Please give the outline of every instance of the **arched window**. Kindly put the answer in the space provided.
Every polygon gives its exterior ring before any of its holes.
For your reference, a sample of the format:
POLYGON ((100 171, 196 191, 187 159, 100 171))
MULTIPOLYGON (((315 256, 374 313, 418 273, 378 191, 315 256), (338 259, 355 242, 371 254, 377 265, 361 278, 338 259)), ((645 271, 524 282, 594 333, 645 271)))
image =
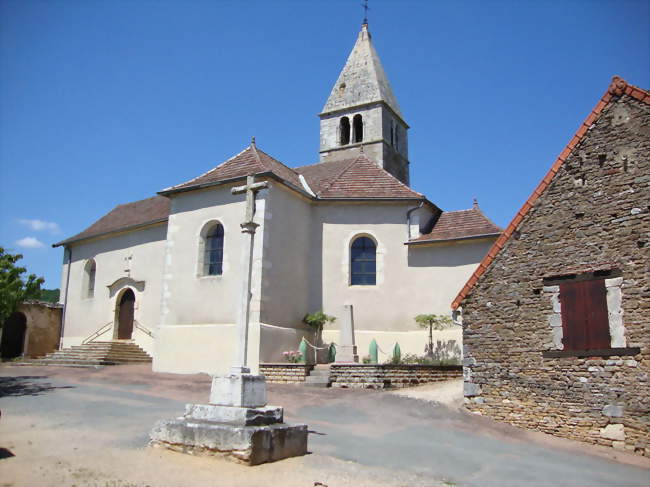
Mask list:
POLYGON ((371 238, 363 236, 355 239, 351 245, 350 261, 351 285, 376 285, 376 244, 371 238))
POLYGON ((84 267, 84 280, 83 293, 86 298, 90 298, 94 297, 95 284, 96 276, 96 264, 94 259, 89 259, 86 263, 84 267))
POLYGON ((343 117, 340 121, 340 125, 339 129, 340 133, 340 145, 346 145, 350 143, 350 123, 348 117, 343 117))
POLYGON ((363 141, 363 124, 362 117, 359 113, 353 117, 353 127, 354 139, 355 143, 359 143, 363 141))
POLYGON ((222 275, 223 271, 223 256, 224 234, 224 230, 222 225, 218 223, 209 229, 205 236, 204 257, 204 275, 222 275))

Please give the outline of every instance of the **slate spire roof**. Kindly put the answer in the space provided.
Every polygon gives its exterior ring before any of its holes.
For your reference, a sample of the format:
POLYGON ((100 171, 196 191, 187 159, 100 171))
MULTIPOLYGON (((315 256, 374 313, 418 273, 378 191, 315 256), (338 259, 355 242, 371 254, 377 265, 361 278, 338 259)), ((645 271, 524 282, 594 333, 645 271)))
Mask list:
POLYGON ((384 102, 403 120, 401 112, 377 53, 373 46, 367 24, 363 24, 355 44, 348 58, 346 63, 337 80, 323 109, 322 114, 333 112, 361 105, 378 102, 384 102))

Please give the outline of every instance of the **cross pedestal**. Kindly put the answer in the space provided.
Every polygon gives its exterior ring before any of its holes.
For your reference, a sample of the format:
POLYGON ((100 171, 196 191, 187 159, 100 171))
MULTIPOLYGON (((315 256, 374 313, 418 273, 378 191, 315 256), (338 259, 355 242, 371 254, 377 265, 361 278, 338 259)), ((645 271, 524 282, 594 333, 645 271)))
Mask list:
POLYGON ((187 404, 185 414, 179 418, 158 422, 150 433, 151 445, 188 453, 198 453, 214 455, 226 455, 251 465, 307 454, 307 424, 291 425, 283 422, 283 407, 267 406, 265 376, 251 374, 247 364, 248 332, 250 316, 251 282, 255 231, 259 225, 253 221, 255 210, 255 193, 268 186, 267 182, 254 183, 254 176, 248 176, 246 185, 231 189, 233 194, 246 193, 246 217, 241 226, 245 241, 242 253, 242 289, 238 324, 238 340, 235 362, 228 374, 213 377, 209 404, 187 404))

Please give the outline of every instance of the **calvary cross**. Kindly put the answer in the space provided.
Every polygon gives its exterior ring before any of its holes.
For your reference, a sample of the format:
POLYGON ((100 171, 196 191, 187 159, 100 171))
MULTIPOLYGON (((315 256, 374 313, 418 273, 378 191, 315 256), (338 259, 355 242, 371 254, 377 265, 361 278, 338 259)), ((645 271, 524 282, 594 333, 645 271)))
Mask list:
POLYGON ((246 185, 242 186, 234 187, 231 191, 233 195, 246 193, 246 208, 245 219, 242 225, 242 229, 245 224, 253 223, 253 219, 255 212, 255 197, 257 192, 268 187, 268 182, 264 181, 256 183, 254 181, 255 175, 247 175, 246 185))
POLYGON ((233 369, 239 373, 248 373, 247 360, 248 333, 250 313, 251 285, 253 254, 254 238, 255 230, 259 225, 253 221, 255 213, 255 197, 257 192, 268 187, 268 182, 266 181, 255 183, 255 175, 248 175, 245 186, 234 187, 231 191, 233 195, 246 193, 246 209, 244 222, 240 224, 243 233, 249 235, 249 239, 248 246, 243 246, 242 251, 242 281, 240 311, 238 325, 239 342, 237 348, 237 352, 233 369))

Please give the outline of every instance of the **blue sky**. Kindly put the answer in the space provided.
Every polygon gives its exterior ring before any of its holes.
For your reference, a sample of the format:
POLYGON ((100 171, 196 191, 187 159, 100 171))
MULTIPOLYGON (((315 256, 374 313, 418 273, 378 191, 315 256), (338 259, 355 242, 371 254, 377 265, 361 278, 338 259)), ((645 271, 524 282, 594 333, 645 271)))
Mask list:
MULTIPOLYGON (((260 148, 292 167, 318 161, 319 126, 317 117, 355 41, 363 16, 361 0, 315 1, 185 1, 1 0, 0 11, 0 246, 25 254, 23 264, 46 279, 46 287, 59 287, 62 250, 49 247, 52 243, 79 232, 116 205, 152 196, 159 190, 202 173, 243 149, 254 135, 260 148)), ((370 31, 410 130, 409 135, 412 186, 445 210, 467 209, 475 196, 486 214, 505 227, 617 74, 640 87, 650 88, 649 35, 650 1, 390 1, 370 0, 370 31)))

